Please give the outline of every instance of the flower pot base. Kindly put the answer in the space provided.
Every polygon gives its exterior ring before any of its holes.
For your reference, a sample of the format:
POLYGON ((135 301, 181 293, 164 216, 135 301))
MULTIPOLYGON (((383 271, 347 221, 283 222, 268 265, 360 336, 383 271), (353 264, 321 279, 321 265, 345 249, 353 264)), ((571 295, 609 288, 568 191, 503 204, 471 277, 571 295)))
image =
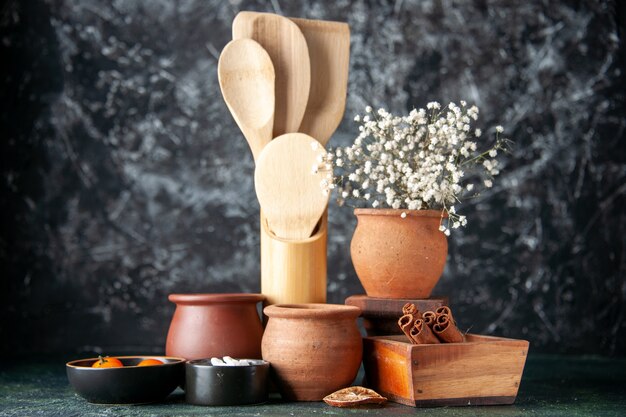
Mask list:
POLYGON ((355 306, 361 309, 361 315, 363 318, 363 324, 368 336, 375 336, 403 334, 397 323, 399 318, 402 314, 402 307, 407 303, 415 304, 420 312, 433 311, 437 308, 443 305, 448 305, 448 297, 443 296, 439 297, 435 296, 423 299, 402 298, 394 299, 370 297, 366 295, 354 295, 349 297, 345 300, 345 304, 355 306))

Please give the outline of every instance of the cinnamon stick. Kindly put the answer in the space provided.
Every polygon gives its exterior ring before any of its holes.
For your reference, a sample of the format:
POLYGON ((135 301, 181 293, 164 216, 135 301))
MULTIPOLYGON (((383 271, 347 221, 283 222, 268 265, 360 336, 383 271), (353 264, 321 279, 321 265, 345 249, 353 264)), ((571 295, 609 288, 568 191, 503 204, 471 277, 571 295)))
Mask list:
POLYGON ((422 319, 417 319, 413 326, 410 330, 410 336, 413 341, 417 344, 431 344, 440 343, 439 339, 432 333, 432 331, 428 325, 426 325, 422 319))
POLYGON ((415 342, 411 336, 411 329, 413 328, 415 320, 411 314, 405 314, 398 319, 398 324, 401 329, 411 342, 411 343, 415 344, 415 342))
POLYGON ((447 306, 442 306, 437 308, 435 312, 437 316, 445 315, 449 317, 450 321, 456 325, 456 322, 453 317, 451 309, 447 306))
POLYGON ((427 324, 431 329, 434 324, 435 324, 436 318, 437 316, 435 312, 431 311, 427 311, 422 314, 422 318, 425 324, 427 324))
POLYGON ((409 314, 413 316, 413 320, 416 320, 420 318, 420 313, 416 306, 412 303, 407 303, 403 306, 402 311, 404 315, 405 315, 409 314))
POLYGON ((433 327, 433 332, 442 342, 447 343, 459 343, 464 341, 464 335, 462 334, 454 323, 452 318, 446 314, 442 314, 437 316, 436 324, 433 327))

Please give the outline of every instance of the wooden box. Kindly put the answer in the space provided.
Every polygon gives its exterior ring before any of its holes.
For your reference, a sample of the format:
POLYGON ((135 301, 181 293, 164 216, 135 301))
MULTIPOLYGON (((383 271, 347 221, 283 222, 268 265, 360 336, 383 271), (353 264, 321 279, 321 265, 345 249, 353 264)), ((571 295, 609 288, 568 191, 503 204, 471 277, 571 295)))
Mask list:
POLYGON ((515 400, 521 380, 529 345, 528 341, 468 334, 464 343, 446 344, 412 345, 406 340, 406 336, 390 336, 364 337, 363 361, 368 386, 395 402, 412 406, 481 405, 512 404, 515 400))

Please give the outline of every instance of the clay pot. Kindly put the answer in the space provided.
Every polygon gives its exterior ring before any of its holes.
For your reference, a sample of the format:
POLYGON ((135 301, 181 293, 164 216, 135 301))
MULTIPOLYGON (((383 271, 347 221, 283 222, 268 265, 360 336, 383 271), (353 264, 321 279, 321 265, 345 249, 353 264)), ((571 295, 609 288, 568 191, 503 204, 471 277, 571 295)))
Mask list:
POLYGON ((362 340, 356 324, 356 319, 360 313, 360 309, 353 306, 326 304, 279 304, 266 307, 263 311, 269 318, 262 341, 262 349, 263 359, 271 363, 270 373, 282 396, 285 400, 306 401, 320 401, 325 396, 352 383, 356 376, 362 359, 362 340))
POLYGON ((439 229, 443 212, 436 210, 366 209, 354 209, 358 222, 351 243, 351 257, 356 272, 368 296, 382 298, 428 298, 443 272, 446 261, 448 249, 447 238, 439 229), (406 213, 405 218, 401 217, 401 213, 406 213))
POLYGON ((185 358, 189 360, 216 357, 230 356, 236 358, 242 358, 261 359, 261 340, 263 331, 259 315, 256 307, 257 303, 266 299, 262 294, 172 294, 167 298, 177 305, 170 326, 166 343, 166 351, 168 356, 176 356, 185 358))

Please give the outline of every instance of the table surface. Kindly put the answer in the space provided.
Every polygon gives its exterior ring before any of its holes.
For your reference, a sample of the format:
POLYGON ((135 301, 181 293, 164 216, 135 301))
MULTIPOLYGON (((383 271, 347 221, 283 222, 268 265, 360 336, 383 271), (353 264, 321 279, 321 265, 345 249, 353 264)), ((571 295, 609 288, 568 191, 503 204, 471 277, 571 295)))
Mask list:
POLYGON ((413 408, 390 402, 383 406, 352 409, 340 409, 329 406, 322 402, 306 403, 289 403, 274 399, 263 405, 239 407, 204 407, 185 404, 183 392, 178 389, 162 403, 149 405, 113 406, 90 404, 74 393, 67 380, 65 373, 64 359, 43 358, 39 361, 20 360, 0 363, 0 416, 196 416, 303 416, 346 415, 391 416, 414 415, 418 414, 432 416, 472 416, 483 415, 506 416, 626 416, 626 359, 537 355, 531 354, 528 358, 519 392, 515 404, 507 406, 483 406, 424 408, 413 408))

